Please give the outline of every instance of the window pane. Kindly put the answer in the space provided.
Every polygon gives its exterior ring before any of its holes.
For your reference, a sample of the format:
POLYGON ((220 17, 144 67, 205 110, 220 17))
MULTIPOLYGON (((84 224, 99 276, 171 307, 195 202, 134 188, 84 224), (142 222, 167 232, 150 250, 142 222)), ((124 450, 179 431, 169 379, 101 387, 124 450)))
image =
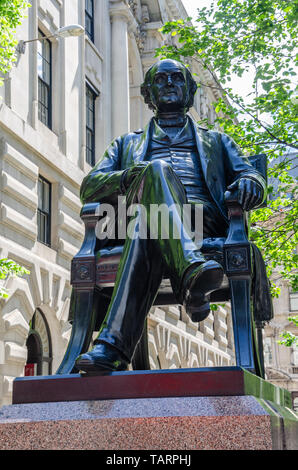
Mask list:
POLYGON ((290 293, 290 310, 293 311, 298 311, 298 292, 294 292, 290 293))
POLYGON ((95 163, 95 101, 97 96, 95 92, 86 84, 86 160, 89 164, 94 165, 95 163))
POLYGON ((41 209, 42 207, 43 191, 43 184, 41 180, 39 178, 38 183, 38 209, 41 209))
POLYGON ((93 93, 91 89, 87 86, 86 89, 86 101, 87 107, 92 107, 93 95, 93 93))
POLYGON ((92 163, 93 157, 92 153, 87 147, 86 152, 86 159, 87 163, 90 163, 88 164, 93 165, 93 161, 92 163))
POLYGON ((38 76, 42 78, 43 76, 43 63, 42 54, 41 56, 38 52, 37 60, 37 64, 38 76))
POLYGON ((91 109, 87 108, 86 113, 87 123, 87 127, 92 130, 93 130, 93 113, 91 109))
POLYGON ((42 54, 44 58, 47 62, 50 62, 50 54, 51 52, 50 47, 50 43, 48 39, 42 41, 43 45, 43 54, 42 54))
MULTIPOLYGON (((51 52, 50 43, 49 41, 44 39, 45 40, 38 41, 38 74, 42 79, 48 83, 50 82, 50 68, 51 52)), ((38 37, 43 37, 40 33, 38 37)))
POLYGON ((90 165, 94 165, 95 161, 94 160, 94 142, 93 133, 89 130, 87 128, 86 133, 86 160, 90 165))
POLYGON ((45 60, 43 60, 43 77, 42 77, 46 84, 50 85, 50 63, 45 60))
POLYGON ((93 144, 92 140, 93 140, 92 132, 88 129, 86 131, 86 145, 88 149, 92 150, 93 144))
POLYGON ((38 240, 44 243, 46 242, 45 231, 45 218, 44 214, 40 211, 39 210, 37 215, 38 217, 38 240))
POLYGON ((38 208, 37 213, 37 238, 40 242, 41 238, 41 213, 38 208))
POLYGON ((51 204, 51 184, 43 178, 41 176, 38 181, 38 204, 37 217, 38 233, 37 237, 40 242, 50 245, 51 216, 50 212, 51 204))
POLYGON ((90 18, 86 15, 85 20, 85 28, 86 32, 90 39, 92 39, 92 19, 90 18))
POLYGON ((86 12, 88 12, 90 16, 93 16, 93 0, 85 0, 85 6, 86 12))
POLYGON ((39 104, 38 114, 39 116, 39 120, 45 124, 46 125, 48 125, 48 117, 47 110, 40 102, 39 104))
POLYGON ((94 9, 93 0, 85 0, 85 29, 86 33, 92 42, 94 39, 93 35, 94 29, 94 9))
MULTIPOLYGON (((38 109, 38 114, 39 118, 43 123, 49 127, 51 126, 51 44, 49 40, 45 39, 38 41, 37 68, 38 78, 39 76, 38 93, 38 100, 39 104, 38 109)), ((44 38, 44 36, 39 30, 39 38, 44 38)))
POLYGON ((43 210, 47 213, 51 212, 50 211, 50 186, 48 183, 44 181, 43 184, 44 191, 43 200, 43 210))
POLYGON ((50 111, 49 106, 49 100, 50 102, 49 96, 50 90, 48 86, 40 79, 39 80, 38 88, 39 100, 39 119, 48 126, 49 120, 49 115, 50 111))

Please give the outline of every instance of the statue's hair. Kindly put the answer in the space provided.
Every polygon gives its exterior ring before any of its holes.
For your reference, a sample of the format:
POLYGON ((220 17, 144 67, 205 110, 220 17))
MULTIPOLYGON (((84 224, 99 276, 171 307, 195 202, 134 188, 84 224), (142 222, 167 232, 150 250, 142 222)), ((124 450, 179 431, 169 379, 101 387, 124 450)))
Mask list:
MULTIPOLYGON (((152 74, 153 70, 157 67, 159 63, 164 62, 161 60, 150 67, 146 73, 143 84, 141 86, 141 93, 143 97, 145 102, 151 110, 155 110, 151 100, 150 93, 150 87, 152 84, 152 74)), ((193 105, 195 92, 197 91, 198 86, 191 74, 188 68, 182 63, 175 60, 175 62, 185 70, 188 87, 188 100, 185 106, 187 112, 193 105)), ((163 59, 165 60, 172 60, 170 59, 163 59)))

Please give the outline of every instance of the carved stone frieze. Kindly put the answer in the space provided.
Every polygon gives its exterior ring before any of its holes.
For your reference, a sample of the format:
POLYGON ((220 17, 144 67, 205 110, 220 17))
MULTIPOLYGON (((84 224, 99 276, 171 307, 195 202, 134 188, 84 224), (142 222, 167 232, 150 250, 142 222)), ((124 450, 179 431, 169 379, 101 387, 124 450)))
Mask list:
POLYGON ((136 42, 139 50, 141 54, 143 53, 145 46, 146 39, 147 37, 147 33, 142 24, 139 24, 136 31, 134 33, 136 42))
POLYGON ((133 14, 136 15, 137 12, 138 2, 137 0, 128 0, 128 4, 133 14))

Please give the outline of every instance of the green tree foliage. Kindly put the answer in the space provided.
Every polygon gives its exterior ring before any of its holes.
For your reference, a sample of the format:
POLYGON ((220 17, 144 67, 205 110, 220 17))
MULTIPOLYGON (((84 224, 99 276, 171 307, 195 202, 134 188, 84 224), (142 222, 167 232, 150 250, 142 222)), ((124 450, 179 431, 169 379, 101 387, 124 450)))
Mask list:
MULTIPOLYGON (((21 24, 25 9, 31 5, 26 0, 0 0, 0 71, 4 74, 10 71, 13 63, 16 59, 16 49, 17 41, 15 37, 15 31, 17 26, 21 24)), ((0 79, 0 85, 2 84, 1 77, 0 79)))
MULTIPOLYGON (((190 22, 191 18, 166 23, 162 29, 162 33, 177 37, 179 47, 172 45, 157 49, 157 55, 183 60, 190 58, 198 62, 212 76, 212 84, 198 81, 201 87, 215 87, 219 89, 222 97, 214 105, 217 116, 215 124, 228 134, 233 137, 246 154, 266 153, 269 161, 269 176, 278 179, 278 188, 269 185, 268 191, 275 197, 268 201, 268 207, 253 211, 251 218, 251 231, 250 236, 263 252, 269 275, 276 269, 289 280, 294 290, 298 290, 298 278, 297 274, 298 258, 296 250, 298 242, 297 227, 298 204, 297 199, 297 180, 291 175, 297 166, 298 152, 297 130, 298 124, 297 114, 298 104, 296 71, 297 63, 297 34, 298 0, 218 0, 213 2, 209 8, 199 8, 196 21, 190 22), (247 85, 247 96, 237 94, 233 89, 233 79, 236 75, 246 81, 248 76, 253 77, 251 86, 247 85)), ((204 124, 213 127, 205 120, 204 124)), ((278 294, 278 288, 273 293, 278 294)))
MULTIPOLYGON (((297 336, 287 330, 280 335, 282 339, 279 341, 278 342, 279 344, 284 345, 288 347, 290 347, 294 346, 298 347, 298 336, 297 336)), ((295 317, 288 317, 288 319, 290 322, 294 324, 294 326, 298 328, 298 316, 293 316, 295 317)))
POLYGON ((12 260, 6 258, 2 258, 1 260, 0 258, 0 299, 3 298, 7 298, 9 297, 9 293, 5 287, 4 287, 3 283, 9 276, 18 277, 22 276, 26 274, 30 274, 30 272, 25 268, 21 266, 12 260))

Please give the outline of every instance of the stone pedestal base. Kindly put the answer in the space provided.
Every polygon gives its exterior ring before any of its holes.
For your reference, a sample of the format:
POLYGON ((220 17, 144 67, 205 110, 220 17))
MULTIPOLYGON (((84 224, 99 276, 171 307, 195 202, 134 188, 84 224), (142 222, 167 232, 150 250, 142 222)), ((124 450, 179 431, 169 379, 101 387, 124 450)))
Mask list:
POLYGON ((298 449, 298 418, 290 407, 288 393, 239 368, 220 370, 191 370, 114 373, 95 377, 64 376, 16 379, 14 394, 15 404, 0 408, 0 449, 91 450, 150 450, 184 451, 191 450, 249 450, 298 449), (30 402, 30 388, 36 403, 30 402), (106 399, 110 389, 112 399, 106 399), (137 397, 132 397, 134 389, 137 397), (81 397, 86 393, 86 401, 81 397))
POLYGON ((15 405, 11 407, 3 407, 0 411, 0 449, 46 449, 147 450, 196 450, 200 449, 239 450, 268 450, 282 447, 282 441, 276 433, 275 441, 272 433, 273 423, 270 414, 252 397, 203 397, 113 400, 15 405))

